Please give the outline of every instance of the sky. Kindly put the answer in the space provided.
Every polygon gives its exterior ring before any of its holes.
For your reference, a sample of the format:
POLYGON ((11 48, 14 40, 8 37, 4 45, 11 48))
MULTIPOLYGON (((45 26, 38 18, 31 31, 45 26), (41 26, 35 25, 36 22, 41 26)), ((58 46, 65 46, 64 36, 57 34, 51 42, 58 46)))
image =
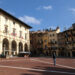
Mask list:
POLYGON ((40 30, 53 28, 54 29, 58 26, 59 26, 61 31, 63 31, 65 27, 66 29, 70 27, 71 27, 74 22, 75 24, 75 0, 0 0, 0 8, 1 8, 8 12, 14 16, 18 18, 26 23, 31 26, 32 26, 32 27, 31 31, 35 31, 40 30))

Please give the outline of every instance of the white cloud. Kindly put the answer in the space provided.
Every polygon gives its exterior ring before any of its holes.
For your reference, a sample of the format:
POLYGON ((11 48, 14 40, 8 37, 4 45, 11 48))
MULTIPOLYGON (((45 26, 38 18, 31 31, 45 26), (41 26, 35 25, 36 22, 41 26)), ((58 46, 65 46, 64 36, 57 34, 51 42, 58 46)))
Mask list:
POLYGON ((51 10, 52 8, 52 6, 48 5, 50 6, 43 6, 43 9, 47 10, 51 10))
POLYGON ((24 17, 20 17, 18 18, 24 22, 29 23, 27 24, 39 25, 41 22, 42 21, 35 18, 36 17, 26 16, 22 16, 24 17))
POLYGON ((46 6, 40 6, 36 9, 38 10, 42 9, 47 10, 52 10, 52 6, 50 5, 46 6))
POLYGON ((74 16, 75 14, 75 8, 70 8, 69 10, 71 11, 74 16))
POLYGON ((72 8, 68 10, 71 10, 69 11, 75 12, 75 8, 72 8))

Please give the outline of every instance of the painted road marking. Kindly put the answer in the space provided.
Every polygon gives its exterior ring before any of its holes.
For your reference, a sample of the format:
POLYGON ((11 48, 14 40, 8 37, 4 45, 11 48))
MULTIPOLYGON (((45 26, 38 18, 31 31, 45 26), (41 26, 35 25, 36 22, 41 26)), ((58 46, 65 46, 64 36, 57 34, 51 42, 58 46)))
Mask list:
MULTIPOLYGON (((30 60, 37 61, 43 63, 51 64, 55 64, 53 63, 47 62, 36 59, 32 59, 30 60)), ((68 66, 57 64, 55 65, 67 68, 74 69, 75 69, 75 68, 68 66)))
POLYGON ((56 71, 52 71, 40 69, 36 69, 30 68, 18 67, 10 66, 6 66, 0 65, 0 67, 6 68, 10 68, 23 70, 27 70, 36 71, 42 72, 46 72, 59 73, 68 74, 75 75, 75 73, 68 72, 56 71))

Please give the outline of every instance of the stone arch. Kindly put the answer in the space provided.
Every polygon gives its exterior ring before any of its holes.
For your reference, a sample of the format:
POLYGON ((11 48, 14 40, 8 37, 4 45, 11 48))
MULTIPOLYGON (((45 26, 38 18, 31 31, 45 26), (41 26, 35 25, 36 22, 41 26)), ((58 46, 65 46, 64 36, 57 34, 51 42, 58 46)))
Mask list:
POLYGON ((17 44, 15 40, 13 40, 11 44, 12 54, 12 55, 16 55, 17 49, 17 44))
POLYGON ((26 43, 24 46, 24 51, 30 51, 28 49, 28 45, 26 43))
POLYGON ((5 38, 4 37, 2 46, 3 50, 3 54, 5 55, 9 55, 9 42, 7 38, 5 38))
POLYGON ((19 52, 23 52, 23 46, 22 42, 19 42, 19 52))

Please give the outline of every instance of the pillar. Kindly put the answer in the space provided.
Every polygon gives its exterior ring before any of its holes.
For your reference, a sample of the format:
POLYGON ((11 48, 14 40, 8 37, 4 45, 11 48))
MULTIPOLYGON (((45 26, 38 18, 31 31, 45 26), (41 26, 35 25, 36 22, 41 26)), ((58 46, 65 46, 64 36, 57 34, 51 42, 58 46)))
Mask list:
POLYGON ((72 51, 70 51, 70 57, 72 57, 72 51))
POLYGON ((56 50, 56 56, 58 56, 58 50, 56 50))
POLYGON ((23 52, 25 52, 25 48, 23 43, 23 52))
POLYGON ((2 48, 2 41, 0 41, 0 53, 1 55, 3 51, 2 48))
POLYGON ((30 42, 27 43, 28 47, 28 51, 30 52, 30 42))
POLYGON ((12 50, 11 45, 11 41, 9 39, 9 55, 12 55, 12 50))
POLYGON ((19 52, 19 44, 17 42, 17 55, 19 52))

